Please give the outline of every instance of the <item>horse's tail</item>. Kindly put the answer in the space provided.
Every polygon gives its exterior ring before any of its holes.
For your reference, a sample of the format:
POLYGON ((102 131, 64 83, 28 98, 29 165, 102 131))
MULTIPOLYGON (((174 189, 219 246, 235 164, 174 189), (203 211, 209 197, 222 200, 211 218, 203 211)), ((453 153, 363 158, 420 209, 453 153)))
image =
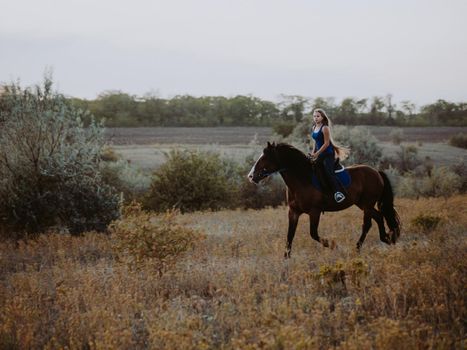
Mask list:
POLYGON ((399 215, 394 207, 394 196, 392 187, 388 177, 383 171, 378 171, 382 177, 384 182, 383 193, 381 197, 378 201, 378 208, 382 213, 390 230, 390 238, 393 244, 395 244, 400 235, 401 228, 401 224, 399 215))

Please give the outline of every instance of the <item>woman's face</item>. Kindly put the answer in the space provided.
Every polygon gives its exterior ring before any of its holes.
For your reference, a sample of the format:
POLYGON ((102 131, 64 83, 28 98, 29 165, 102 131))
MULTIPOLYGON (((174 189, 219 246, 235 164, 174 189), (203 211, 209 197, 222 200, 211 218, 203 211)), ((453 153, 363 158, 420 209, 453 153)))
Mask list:
POLYGON ((322 123, 323 119, 320 113, 318 112, 314 112, 313 116, 315 123, 319 124, 322 123))

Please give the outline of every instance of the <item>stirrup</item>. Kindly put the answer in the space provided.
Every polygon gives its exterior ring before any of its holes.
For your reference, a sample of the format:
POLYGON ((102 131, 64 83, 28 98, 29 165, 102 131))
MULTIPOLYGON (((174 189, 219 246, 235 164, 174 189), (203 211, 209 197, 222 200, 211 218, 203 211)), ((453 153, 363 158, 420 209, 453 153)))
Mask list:
POLYGON ((346 197, 345 196, 342 192, 335 192, 334 197, 335 201, 338 203, 340 203, 345 200, 346 197))

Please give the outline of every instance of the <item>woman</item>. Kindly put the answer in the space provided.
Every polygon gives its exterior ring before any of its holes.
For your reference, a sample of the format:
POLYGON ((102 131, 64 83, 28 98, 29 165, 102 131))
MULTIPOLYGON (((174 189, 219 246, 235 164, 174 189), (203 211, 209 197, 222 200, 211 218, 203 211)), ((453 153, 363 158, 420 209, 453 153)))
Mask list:
POLYGON ((314 110, 313 114, 314 122, 311 135, 314 141, 314 146, 310 155, 313 160, 319 160, 323 163, 325 171, 332 183, 334 192, 334 198, 337 203, 339 203, 345 200, 344 189, 334 171, 335 158, 337 157, 343 159, 346 157, 348 150, 345 149, 336 145, 332 140, 330 128, 330 121, 323 109, 318 108, 314 110))

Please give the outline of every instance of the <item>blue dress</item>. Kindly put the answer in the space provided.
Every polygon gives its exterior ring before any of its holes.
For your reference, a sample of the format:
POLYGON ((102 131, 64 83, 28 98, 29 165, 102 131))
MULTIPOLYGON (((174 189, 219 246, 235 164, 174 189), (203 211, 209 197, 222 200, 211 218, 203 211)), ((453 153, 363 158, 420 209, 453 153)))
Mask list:
MULTIPOLYGON (((318 160, 322 161, 325 171, 328 176, 329 180, 330 180, 334 191, 344 191, 344 187, 336 175, 334 171, 334 164, 335 160, 334 153, 334 148, 331 142, 327 148, 318 156, 318 160)), ((323 125, 320 129, 311 133, 312 138, 316 141, 315 151, 317 151, 323 146, 324 142, 324 135, 322 131, 323 125)))
MULTIPOLYGON (((322 131, 323 125, 320 129, 311 133, 311 137, 312 137, 316 144, 315 151, 319 150, 323 145, 324 143, 324 135, 322 131)), ((321 158, 329 154, 334 155, 334 148, 332 144, 330 143, 328 147, 321 153, 319 157, 321 158)))

